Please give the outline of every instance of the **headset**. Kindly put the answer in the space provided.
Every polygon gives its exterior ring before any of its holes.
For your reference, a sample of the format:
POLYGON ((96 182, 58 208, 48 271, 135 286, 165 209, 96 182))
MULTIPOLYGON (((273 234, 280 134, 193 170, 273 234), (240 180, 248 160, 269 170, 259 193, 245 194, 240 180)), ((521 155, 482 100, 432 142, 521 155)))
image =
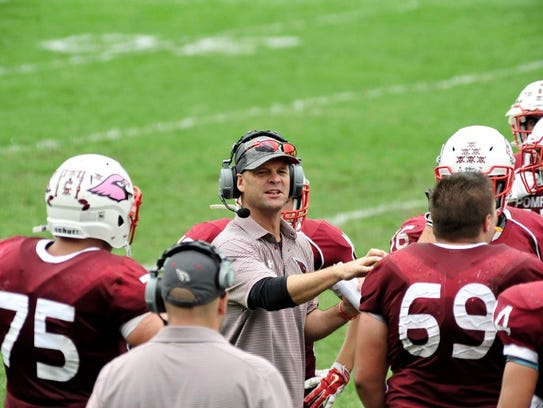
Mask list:
POLYGON ((216 247, 204 241, 195 240, 197 241, 187 241, 179 243, 164 251, 161 257, 157 260, 156 267, 149 271, 150 278, 145 287, 145 300, 149 311, 160 314, 165 312, 164 300, 162 296, 161 277, 159 275, 167 259, 183 251, 197 251, 212 258, 216 263, 218 272, 215 281, 217 288, 223 292, 229 287, 233 285, 235 281, 234 271, 230 261, 216 249, 216 247))
MULTIPOLYGON (((289 143, 278 133, 271 130, 253 130, 248 132, 243 136, 233 145, 229 159, 223 160, 219 180, 219 196, 224 205, 224 199, 229 199, 238 198, 241 194, 237 187, 237 172, 235 166, 232 166, 232 162, 240 146, 248 141, 258 137, 265 136, 283 143, 289 143)), ((298 198, 301 196, 303 187, 304 175, 302 166, 299 164, 289 164, 290 184, 289 197, 298 198)))

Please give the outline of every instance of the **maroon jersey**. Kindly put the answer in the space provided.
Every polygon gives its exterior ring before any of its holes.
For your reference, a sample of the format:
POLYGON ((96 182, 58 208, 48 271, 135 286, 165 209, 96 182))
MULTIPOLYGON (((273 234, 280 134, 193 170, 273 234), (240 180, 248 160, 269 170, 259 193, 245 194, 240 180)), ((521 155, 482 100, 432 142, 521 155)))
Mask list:
MULTIPOLYGON (((505 217, 505 223, 501 232, 497 232, 493 239, 492 244, 504 244, 522 251, 532 253, 540 259, 543 259, 542 249, 543 247, 543 218, 534 213, 509 206, 508 205, 500 217, 505 217)), ((424 213, 405 221, 390 240, 390 252, 398 250, 418 241, 425 225, 424 213)))
MULTIPOLYGON (((314 269, 316 270, 331 266, 339 262, 348 262, 355 259, 355 255, 354 248, 349 238, 344 234, 342 230, 326 221, 321 219, 312 219, 306 218, 303 226, 302 233, 309 239, 314 256, 314 269)), ((216 236, 222 231, 231 220, 227 218, 203 222, 195 225, 180 238, 179 242, 190 240, 202 240, 211 243, 216 236)), ((315 377, 316 362, 313 343, 306 343, 306 378, 315 377)))
MULTIPOLYGON (((314 256, 314 269, 316 270, 331 266, 339 262, 348 262, 355 259, 355 254, 353 245, 349 238, 337 227, 322 219, 306 219, 302 231, 310 241, 314 256)), ((178 242, 197 240, 201 240, 211 243, 218 234, 224 229, 231 219, 225 218, 200 223, 193 226, 180 238, 178 242)))
POLYGON ((230 218, 219 219, 210 221, 206 221, 198 224, 193 225, 179 240, 178 242, 198 240, 204 241, 211 244, 214 239, 226 226, 231 220, 230 218))
POLYGON ((121 326, 147 311, 144 299, 144 285, 140 279, 147 274, 146 270, 131 259, 98 249, 83 251, 73 256, 53 257, 46 252, 46 246, 52 241, 36 238, 14 237, 0 241, 0 335, 2 339, 2 354, 7 377, 6 406, 43 407, 47 406, 84 407, 90 395, 98 373, 103 366, 119 354, 124 340, 120 330, 121 326))
MULTIPOLYGON (((506 290, 499 295, 497 305, 494 314, 495 323, 499 330, 498 335, 504 346, 504 354, 509 357, 521 360, 529 366, 541 368, 543 364, 543 315, 543 282, 539 281, 514 286, 506 290)), ((539 375, 535 393, 539 398, 543 399, 543 376, 539 375)))
POLYGON ((360 310, 374 314, 385 321, 388 327, 388 354, 392 375, 387 382, 386 407, 495 407, 499 396, 504 360, 500 342, 496 340, 496 330, 493 323, 492 314, 498 294, 513 284, 543 279, 543 263, 533 256, 504 245, 467 245, 463 247, 442 246, 438 244, 417 243, 388 255, 367 275, 363 287, 360 310))

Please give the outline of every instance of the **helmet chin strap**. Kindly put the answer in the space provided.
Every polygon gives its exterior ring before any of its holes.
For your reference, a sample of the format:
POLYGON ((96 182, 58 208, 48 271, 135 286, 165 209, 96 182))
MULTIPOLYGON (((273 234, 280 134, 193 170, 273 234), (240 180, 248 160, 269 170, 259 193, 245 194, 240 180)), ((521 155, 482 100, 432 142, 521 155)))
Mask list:
POLYGON ((132 258, 132 254, 130 244, 128 242, 122 247, 125 249, 126 255, 127 257, 132 258))

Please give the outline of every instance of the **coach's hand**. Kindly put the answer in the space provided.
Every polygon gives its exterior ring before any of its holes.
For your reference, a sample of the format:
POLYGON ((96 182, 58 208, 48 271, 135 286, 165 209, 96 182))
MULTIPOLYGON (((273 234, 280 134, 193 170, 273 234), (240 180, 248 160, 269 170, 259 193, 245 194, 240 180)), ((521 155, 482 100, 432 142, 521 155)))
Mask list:
POLYGON ((366 255, 349 262, 341 264, 340 266, 342 269, 342 279, 347 280, 351 279, 355 277, 362 277, 366 276, 368 272, 372 270, 375 264, 388 254, 385 250, 378 249, 373 248, 368 251, 366 255))

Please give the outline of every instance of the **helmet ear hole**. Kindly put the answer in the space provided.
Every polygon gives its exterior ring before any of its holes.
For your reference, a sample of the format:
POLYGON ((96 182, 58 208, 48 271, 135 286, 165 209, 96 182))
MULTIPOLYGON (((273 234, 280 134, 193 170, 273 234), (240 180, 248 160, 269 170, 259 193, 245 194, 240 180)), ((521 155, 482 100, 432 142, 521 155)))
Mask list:
POLYGON ((118 225, 119 227, 123 225, 124 224, 124 220, 122 216, 119 215, 118 218, 118 225))

